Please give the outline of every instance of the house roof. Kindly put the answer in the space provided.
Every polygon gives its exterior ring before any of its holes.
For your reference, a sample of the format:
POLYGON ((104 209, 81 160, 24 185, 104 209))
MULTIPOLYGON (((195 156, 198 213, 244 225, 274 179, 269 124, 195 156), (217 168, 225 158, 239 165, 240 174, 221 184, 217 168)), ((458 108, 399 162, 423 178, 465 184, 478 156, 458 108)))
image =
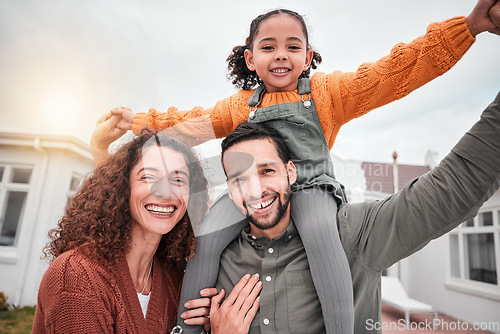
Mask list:
MULTIPOLYGON (((393 164, 370 162, 362 162, 361 168, 363 169, 366 180, 367 191, 380 192, 390 194, 394 193, 394 183, 393 164)), ((398 188, 400 189, 413 179, 422 175, 430 171, 430 166, 398 164, 398 188)))
POLYGON ((31 147, 43 149, 62 149, 71 151, 90 160, 93 159, 90 151, 89 144, 75 137, 37 134, 18 133, 0 132, 0 146, 18 146, 31 147))

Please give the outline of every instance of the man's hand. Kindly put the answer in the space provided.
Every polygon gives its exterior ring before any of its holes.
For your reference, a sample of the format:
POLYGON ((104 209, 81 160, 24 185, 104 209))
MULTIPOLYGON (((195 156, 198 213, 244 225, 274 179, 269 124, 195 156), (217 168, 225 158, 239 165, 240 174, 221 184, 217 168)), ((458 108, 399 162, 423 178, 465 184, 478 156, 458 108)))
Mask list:
POLYGON ((476 5, 472 11, 466 19, 469 29, 471 33, 474 37, 481 32, 488 31, 495 34, 500 35, 500 0, 479 0, 476 5))
POLYGON ((217 289, 213 288, 208 288, 200 291, 201 298, 191 300, 185 303, 185 308, 191 309, 181 314, 181 316, 186 324, 191 325, 202 325, 204 330, 207 332, 210 331, 210 320, 209 316, 211 303, 211 298, 217 294, 217 289))
POLYGON ((95 165, 97 166, 105 162, 109 157, 108 149, 110 144, 119 138, 132 128, 133 114, 129 108, 120 107, 122 108, 115 108, 100 117, 94 130, 91 136, 90 145, 90 149, 93 156, 95 165))
POLYGON ((259 275, 255 274, 251 277, 247 273, 233 289, 225 301, 221 304, 225 294, 224 290, 212 298, 210 314, 210 318, 213 334, 223 334, 232 333, 236 334, 243 333, 248 333, 250 325, 258 310, 260 305, 260 299, 259 295, 262 288, 262 283, 259 279, 259 275))
MULTIPOLYGON (((500 1, 497 1, 495 5, 490 8, 489 12, 489 16, 492 21, 495 25, 497 29, 500 29, 500 1)), ((498 30, 497 32, 496 30, 496 34, 499 34, 498 30)))

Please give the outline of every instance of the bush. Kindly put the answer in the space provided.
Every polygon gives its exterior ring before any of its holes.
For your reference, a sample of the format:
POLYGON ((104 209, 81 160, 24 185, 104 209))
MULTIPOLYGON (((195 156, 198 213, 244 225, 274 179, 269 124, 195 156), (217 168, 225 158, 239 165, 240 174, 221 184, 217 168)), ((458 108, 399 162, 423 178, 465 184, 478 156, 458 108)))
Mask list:
POLYGON ((6 302, 8 297, 6 297, 4 293, 0 291, 0 311, 8 309, 7 308, 7 304, 6 302))
POLYGON ((31 306, 28 306, 4 312, 0 312, 0 334, 31 334, 32 330, 33 321, 35 312, 35 307, 31 306))

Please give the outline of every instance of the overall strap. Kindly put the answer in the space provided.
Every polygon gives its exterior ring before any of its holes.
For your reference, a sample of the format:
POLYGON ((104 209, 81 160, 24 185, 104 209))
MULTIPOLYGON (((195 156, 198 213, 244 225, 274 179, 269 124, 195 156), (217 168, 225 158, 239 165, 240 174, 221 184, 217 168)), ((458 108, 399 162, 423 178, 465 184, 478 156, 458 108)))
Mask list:
POLYGON ((300 95, 309 94, 311 93, 311 89, 310 80, 309 78, 300 78, 298 81, 298 94, 300 95))
POLYGON ((263 84, 258 87, 255 90, 252 96, 248 101, 248 105, 251 107, 255 107, 259 105, 262 99, 262 98, 266 91, 266 86, 263 84))

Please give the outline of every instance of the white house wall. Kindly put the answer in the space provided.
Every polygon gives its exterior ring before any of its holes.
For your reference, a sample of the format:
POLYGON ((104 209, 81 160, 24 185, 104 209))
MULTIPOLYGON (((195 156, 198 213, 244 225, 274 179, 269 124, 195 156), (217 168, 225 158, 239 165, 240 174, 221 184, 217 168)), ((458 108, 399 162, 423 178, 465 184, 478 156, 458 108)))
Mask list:
MULTIPOLYGON (((458 290, 446 286, 447 275, 450 255, 449 235, 446 235, 431 242, 421 250, 407 259, 407 264, 406 268, 409 273, 409 278, 404 280, 405 287, 411 297, 434 306, 439 311, 472 324, 478 322, 498 322, 500 318, 500 299, 486 298, 473 292, 456 291, 458 290)), ((483 206, 484 209, 491 207, 500 207, 500 192, 498 192, 487 202, 483 206)))
POLYGON ((50 154, 50 161, 43 194, 40 200, 39 215, 37 222, 29 258, 32 259, 32 264, 29 266, 25 276, 24 289, 21 300, 21 305, 31 305, 36 304, 36 297, 41 279, 48 265, 47 259, 41 260, 42 250, 49 240, 48 235, 48 231, 52 228, 56 227, 58 221, 64 213, 64 209, 67 201, 67 195, 69 191, 71 178, 75 173, 85 177, 93 167, 92 162, 82 158, 73 153, 62 151, 57 151, 50 154))
POLYGON ((21 226, 17 242, 17 247, 12 247, 0 246, 0 271, 3 275, 0 275, 0 291, 4 292, 8 298, 8 303, 13 303, 19 296, 18 292, 21 286, 21 282, 20 275, 22 275, 22 268, 26 266, 26 261, 27 257, 25 251, 31 241, 28 237, 29 232, 34 228, 38 201, 37 192, 40 188, 41 171, 43 156, 32 149, 25 148, 0 146, 0 162, 10 164, 17 164, 29 166, 33 168, 30 185, 30 189, 26 198, 25 209, 20 223, 21 226))
POLYGON ((50 228, 54 227, 63 213, 72 175, 76 173, 83 176, 93 169, 92 161, 65 149, 48 149, 36 150, 32 147, 20 146, 9 146, 1 145, 0 150, 0 162, 11 164, 19 164, 33 167, 29 190, 22 218, 16 247, 0 247, 0 290, 8 296, 8 303, 19 305, 35 305, 39 284, 47 265, 47 261, 40 260, 42 249, 48 240, 47 234, 50 228))

